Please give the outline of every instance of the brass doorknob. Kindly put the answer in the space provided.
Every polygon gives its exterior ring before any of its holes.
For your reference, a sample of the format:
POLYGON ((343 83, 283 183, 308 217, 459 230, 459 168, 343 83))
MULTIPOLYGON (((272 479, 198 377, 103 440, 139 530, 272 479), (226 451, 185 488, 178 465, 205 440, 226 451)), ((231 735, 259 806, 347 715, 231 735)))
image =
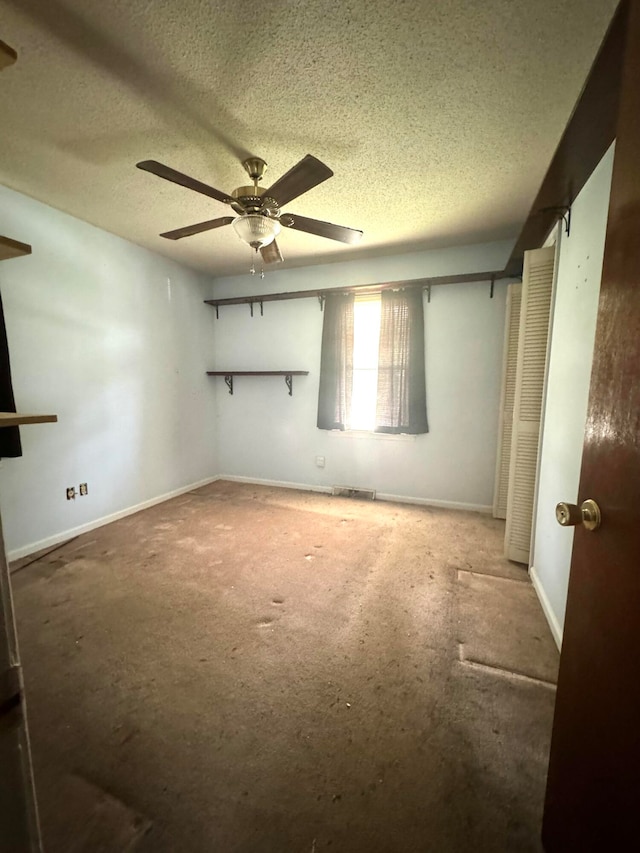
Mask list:
POLYGON ((556 507, 556 519, 561 526, 575 526, 581 523, 588 530, 592 531, 597 529, 601 523, 601 512, 596 502, 591 499, 587 499, 579 506, 563 502, 558 503, 556 507))

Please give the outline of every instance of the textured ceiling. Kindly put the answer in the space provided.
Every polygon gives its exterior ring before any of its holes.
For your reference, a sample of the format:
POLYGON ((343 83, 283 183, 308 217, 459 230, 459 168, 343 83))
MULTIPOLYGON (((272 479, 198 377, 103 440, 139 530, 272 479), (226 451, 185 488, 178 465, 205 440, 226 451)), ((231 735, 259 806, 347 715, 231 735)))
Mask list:
POLYGON ((356 248, 287 229, 278 242, 289 266, 515 236, 522 225, 617 5, 616 0, 345 0, 89 0, 0 0, 0 37, 19 51, 18 63, 0 74, 0 182, 190 266, 219 275, 247 270, 251 252, 228 227, 173 243, 158 237, 159 232, 228 214, 228 207, 135 169, 136 161, 154 158, 227 192, 248 181, 239 162, 251 153, 268 162, 267 186, 309 152, 333 168, 336 176, 285 207, 292 212, 364 230, 364 239, 356 248))

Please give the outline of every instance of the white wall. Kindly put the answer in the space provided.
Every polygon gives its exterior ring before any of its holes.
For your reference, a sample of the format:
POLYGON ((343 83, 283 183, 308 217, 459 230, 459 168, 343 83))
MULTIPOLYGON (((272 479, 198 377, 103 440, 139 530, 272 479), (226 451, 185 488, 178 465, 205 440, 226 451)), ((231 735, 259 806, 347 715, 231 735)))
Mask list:
POLYGON ((0 263, 0 284, 5 311, 17 408, 22 411, 57 413, 60 423, 22 427, 23 458, 3 460, 0 475, 1 504, 7 548, 13 557, 65 538, 72 531, 215 475, 215 395, 205 372, 212 359, 215 315, 202 302, 210 287, 210 280, 152 253, 8 189, 0 188, 0 233, 33 244, 33 255, 0 263), (87 481, 90 495, 67 502, 65 487, 87 481))
MULTIPOLYGON (((492 504, 506 289, 505 283, 496 283, 494 299, 489 299, 489 283, 433 287, 430 305, 425 298, 425 325, 429 435, 415 437, 379 436, 322 431, 316 428, 322 322, 323 316, 316 298, 266 303, 263 318, 257 308, 252 319, 247 305, 222 307, 215 328, 215 353, 210 369, 262 370, 309 369, 309 377, 294 377, 293 396, 289 397, 282 377, 236 377, 233 396, 228 394, 222 378, 212 378, 216 392, 219 471, 222 475, 319 487, 335 484, 375 488, 379 494, 486 509, 492 504), (316 455, 325 456, 327 466, 320 470, 315 464, 316 455)), ((387 258, 268 272, 263 280, 246 275, 216 280, 213 296, 219 297, 410 279, 478 270, 503 269, 512 243, 499 243, 409 254, 387 258)))
POLYGON ((572 206, 570 235, 561 234, 551 336, 546 397, 542 434, 531 574, 556 640, 560 645, 564 618, 574 529, 560 528, 555 518, 555 506, 559 501, 577 502, 584 433, 603 258, 614 149, 613 145, 591 176, 572 206))

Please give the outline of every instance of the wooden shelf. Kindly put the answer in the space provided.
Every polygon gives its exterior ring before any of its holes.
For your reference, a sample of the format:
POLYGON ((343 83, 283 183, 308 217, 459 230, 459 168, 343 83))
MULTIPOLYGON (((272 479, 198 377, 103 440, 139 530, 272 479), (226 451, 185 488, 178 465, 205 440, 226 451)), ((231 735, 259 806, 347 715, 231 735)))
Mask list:
POLYGON ((289 392, 289 396, 292 396, 292 376, 299 376, 308 375, 309 371, 292 370, 276 371, 207 371, 207 376, 223 376, 229 390, 229 394, 233 395, 233 376, 283 376, 289 392))
POLYGON ((29 245, 4 236, 0 235, 0 261, 14 258, 31 254, 33 248, 29 245))
POLYGON ((57 415, 51 414, 26 414, 7 412, 0 412, 0 428, 5 427, 33 424, 57 422, 57 415))
POLYGON ((237 376, 241 375, 246 376, 270 376, 303 375, 308 375, 309 371, 288 370, 282 371, 242 371, 229 370, 225 371, 207 371, 207 375, 216 376, 223 376, 232 375, 237 376))
POLYGON ((0 40, 0 70, 1 70, 15 63, 17 59, 17 55, 16 51, 4 42, 0 40))
POLYGON ((28 414, 8 412, 0 412, 0 428, 5 427, 33 424, 58 422, 57 415, 51 414, 28 414))
POLYGON ((356 285, 265 294, 261 295, 239 296, 205 300, 205 303, 215 308, 217 317, 219 306, 227 305, 248 304, 253 317, 253 305, 260 305, 262 314, 262 307, 264 302, 309 298, 317 298, 322 306, 326 295, 333 293, 377 293, 387 289, 401 289, 420 288, 430 291, 431 286, 459 283, 484 282, 491 281, 493 294, 493 282, 507 277, 504 272, 496 271, 486 271, 474 273, 468 273, 402 281, 379 283, 364 285, 356 285))

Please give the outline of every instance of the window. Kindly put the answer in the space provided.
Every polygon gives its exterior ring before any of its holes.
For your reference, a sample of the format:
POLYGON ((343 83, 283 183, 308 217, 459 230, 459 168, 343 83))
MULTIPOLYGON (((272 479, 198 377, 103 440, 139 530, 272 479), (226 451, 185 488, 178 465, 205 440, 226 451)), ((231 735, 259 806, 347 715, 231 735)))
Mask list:
POLYGON ((376 416, 381 309, 380 294, 370 297, 356 297, 354 304, 353 369, 353 381, 351 399, 351 412, 350 423, 346 424, 347 429, 374 431, 376 416))
POLYGON ((364 430, 395 434, 399 433, 418 434, 428 432, 426 410, 423 301, 420 289, 383 290, 379 296, 355 298, 352 294, 327 294, 323 327, 318 416, 318 427, 323 429, 364 430))

